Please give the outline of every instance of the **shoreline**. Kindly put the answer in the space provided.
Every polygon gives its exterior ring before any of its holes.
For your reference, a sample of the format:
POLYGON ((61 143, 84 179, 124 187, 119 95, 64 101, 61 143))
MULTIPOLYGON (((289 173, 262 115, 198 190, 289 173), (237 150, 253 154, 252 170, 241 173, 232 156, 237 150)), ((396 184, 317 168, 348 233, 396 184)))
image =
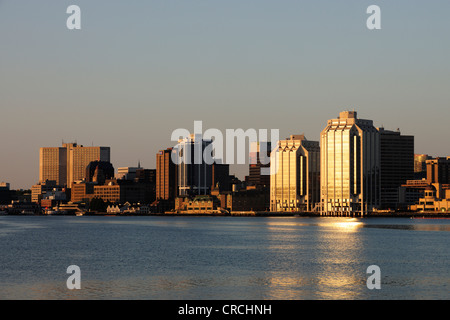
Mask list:
MULTIPOLYGON (((309 212, 299 213, 269 212, 234 212, 225 214, 223 213, 144 213, 124 213, 118 214, 114 213, 94 212, 83 213, 83 216, 105 217, 110 216, 123 217, 130 216, 149 217, 153 216, 166 217, 307 217, 330 218, 334 217, 349 218, 401 218, 424 219, 450 219, 450 213, 436 212, 373 212, 363 216, 357 215, 322 215, 318 213, 309 212)), ((45 214, 37 213, 12 213, 10 214, 4 214, 0 216, 77 216, 73 213, 45 214)))

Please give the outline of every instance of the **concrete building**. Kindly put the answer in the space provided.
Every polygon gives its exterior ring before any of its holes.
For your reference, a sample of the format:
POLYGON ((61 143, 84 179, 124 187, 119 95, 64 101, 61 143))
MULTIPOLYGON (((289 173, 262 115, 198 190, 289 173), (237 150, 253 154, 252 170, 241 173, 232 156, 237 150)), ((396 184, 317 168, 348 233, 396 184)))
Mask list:
POLYGON ((76 143, 63 143, 62 147, 40 148, 40 165, 39 182, 43 182, 47 180, 51 180, 56 181, 56 184, 66 186, 70 189, 75 181, 80 181, 86 178, 86 167, 93 161, 110 161, 110 147, 85 147, 76 143))
POLYGON ((115 178, 119 180, 134 180, 136 177, 136 173, 140 168, 140 166, 136 167, 120 167, 118 168, 118 172, 115 178))
POLYGON ((426 160, 427 176, 427 183, 431 184, 435 183, 446 184, 450 184, 450 157, 444 158, 438 157, 434 159, 426 160))
POLYGON ((381 194, 380 171, 380 133, 373 125, 373 120, 357 119, 357 111, 345 111, 340 113, 339 118, 329 120, 326 127, 321 133, 321 213, 335 215, 363 215, 379 207, 381 194))
POLYGON ((188 196, 180 197, 176 198, 175 203, 175 213, 192 214, 215 214, 225 212, 220 209, 220 202, 218 198, 214 196, 210 195, 198 195, 194 196, 188 196))
POLYGON ((48 147, 44 148, 40 148, 39 178, 39 183, 43 183, 46 181, 54 181, 58 185, 67 185, 68 172, 67 167, 68 162, 67 157, 68 153, 67 148, 63 147, 48 147))
POLYGON ((430 185, 425 188, 424 197, 420 198, 417 204, 411 206, 411 210, 415 211, 428 212, 426 211, 433 212, 438 212, 445 213, 450 212, 450 187, 448 184, 444 189, 439 183, 434 185, 430 185), (437 196, 436 192, 436 188, 440 190, 440 195, 437 196))
POLYGON ((40 204, 41 199, 43 199, 44 195, 46 192, 50 192, 54 190, 60 190, 64 188, 64 186, 57 185, 56 181, 51 181, 47 180, 43 182, 32 186, 31 189, 31 202, 35 203, 40 204))
POLYGON ((381 209, 397 209, 400 207, 399 198, 399 187, 407 182, 405 181, 414 179, 414 136, 401 135, 400 131, 390 131, 383 128, 378 128, 380 135, 381 178, 381 209))
POLYGON ((100 198, 105 202, 109 202, 115 204, 123 204, 127 202, 131 204, 135 204, 139 203, 146 204, 152 203, 154 200, 154 196, 146 183, 142 183, 126 180, 122 180, 112 179, 106 181, 105 185, 94 185, 94 193, 93 198, 100 198))
POLYGON ((270 177, 270 210, 274 212, 311 212, 320 201, 320 151, 319 142, 307 140, 304 135, 291 135, 288 139, 278 141, 271 154, 270 168, 271 172, 270 177))
POLYGON ((172 147, 167 149, 159 151, 156 156, 156 200, 174 200, 177 195, 177 168, 176 164, 172 160, 172 153, 175 152, 172 147))
POLYGON ((74 203, 78 203, 82 202, 89 203, 90 201, 94 196, 94 187, 97 183, 84 181, 82 182, 78 182, 74 184, 73 185, 71 189, 71 201, 74 203))

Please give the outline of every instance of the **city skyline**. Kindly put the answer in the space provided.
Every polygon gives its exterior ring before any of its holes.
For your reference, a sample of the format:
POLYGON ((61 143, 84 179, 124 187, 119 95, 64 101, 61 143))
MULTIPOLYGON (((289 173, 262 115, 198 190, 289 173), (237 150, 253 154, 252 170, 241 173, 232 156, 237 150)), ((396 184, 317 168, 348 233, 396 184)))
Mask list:
MULTIPOLYGON (((415 153, 428 154, 434 157, 449 155, 447 144, 450 93, 447 89, 450 81, 448 60, 450 45, 443 40, 449 30, 446 13, 450 3, 441 1, 424 4, 417 1, 376 1, 382 11, 382 30, 369 31, 366 27, 366 9, 372 1, 337 3, 326 1, 316 4, 306 2, 234 1, 224 3, 184 2, 129 3, 105 1, 76 1, 82 11, 82 30, 68 31, 65 25, 67 8, 72 1, 27 3, 0 0, 0 36, 2 40, 0 89, 2 117, 0 148, 2 152, 0 180, 10 183, 12 189, 28 189, 39 180, 39 147, 59 145, 61 140, 78 142, 85 145, 103 145, 111 147, 111 161, 115 167, 135 166, 139 160, 144 168, 156 168, 156 152, 176 144, 170 140, 171 132, 179 127, 190 129, 194 120, 202 120, 206 126, 220 129, 279 128, 281 138, 303 133, 311 140, 318 141, 327 120, 344 110, 356 110, 364 118, 374 120, 374 125, 415 137, 415 153)), ((230 173, 235 173, 242 179, 249 169, 230 166, 230 173)))

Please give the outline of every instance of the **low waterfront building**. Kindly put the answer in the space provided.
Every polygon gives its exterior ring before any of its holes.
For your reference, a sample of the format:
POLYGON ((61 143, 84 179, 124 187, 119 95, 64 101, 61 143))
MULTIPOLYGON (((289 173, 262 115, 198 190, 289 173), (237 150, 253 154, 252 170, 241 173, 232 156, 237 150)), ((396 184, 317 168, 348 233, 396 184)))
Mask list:
POLYGON ((175 200, 175 212, 179 213, 188 214, 210 214, 219 213, 225 211, 220 210, 220 203, 219 199, 215 196, 211 195, 198 195, 196 196, 191 196, 177 197, 175 200))
POLYGON ((438 185, 435 187, 434 185, 430 185, 425 188, 425 196, 422 198, 420 198, 418 203, 410 207, 411 210, 416 211, 424 212, 428 211, 435 212, 450 212, 450 186, 447 185, 445 189, 443 194, 442 189, 442 185, 438 185), (436 188, 441 188, 441 192, 442 196, 437 198, 436 193, 436 188))

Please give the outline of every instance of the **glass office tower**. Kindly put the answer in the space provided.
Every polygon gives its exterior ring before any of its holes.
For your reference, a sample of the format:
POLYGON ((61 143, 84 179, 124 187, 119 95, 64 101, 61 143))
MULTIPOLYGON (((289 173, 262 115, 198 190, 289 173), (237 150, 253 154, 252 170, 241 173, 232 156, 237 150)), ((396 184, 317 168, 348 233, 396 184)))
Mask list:
POLYGON ((302 135, 292 135, 288 139, 278 141, 276 148, 272 151, 271 156, 270 168, 271 172, 270 179, 270 210, 274 212, 301 212, 312 211, 316 204, 320 202, 320 149, 318 141, 309 141, 302 135))
POLYGON ((205 195, 210 193, 212 181, 212 165, 205 162, 204 156, 205 150, 212 142, 212 140, 204 140, 201 135, 193 135, 179 141, 177 146, 175 147, 178 158, 177 164, 178 194, 180 196, 197 195, 205 195))
POLYGON ((364 214, 380 206, 380 136, 378 131, 373 125, 373 121, 369 120, 358 119, 356 111, 345 111, 340 113, 339 117, 328 121, 326 128, 321 133, 321 214, 343 215, 364 214))

